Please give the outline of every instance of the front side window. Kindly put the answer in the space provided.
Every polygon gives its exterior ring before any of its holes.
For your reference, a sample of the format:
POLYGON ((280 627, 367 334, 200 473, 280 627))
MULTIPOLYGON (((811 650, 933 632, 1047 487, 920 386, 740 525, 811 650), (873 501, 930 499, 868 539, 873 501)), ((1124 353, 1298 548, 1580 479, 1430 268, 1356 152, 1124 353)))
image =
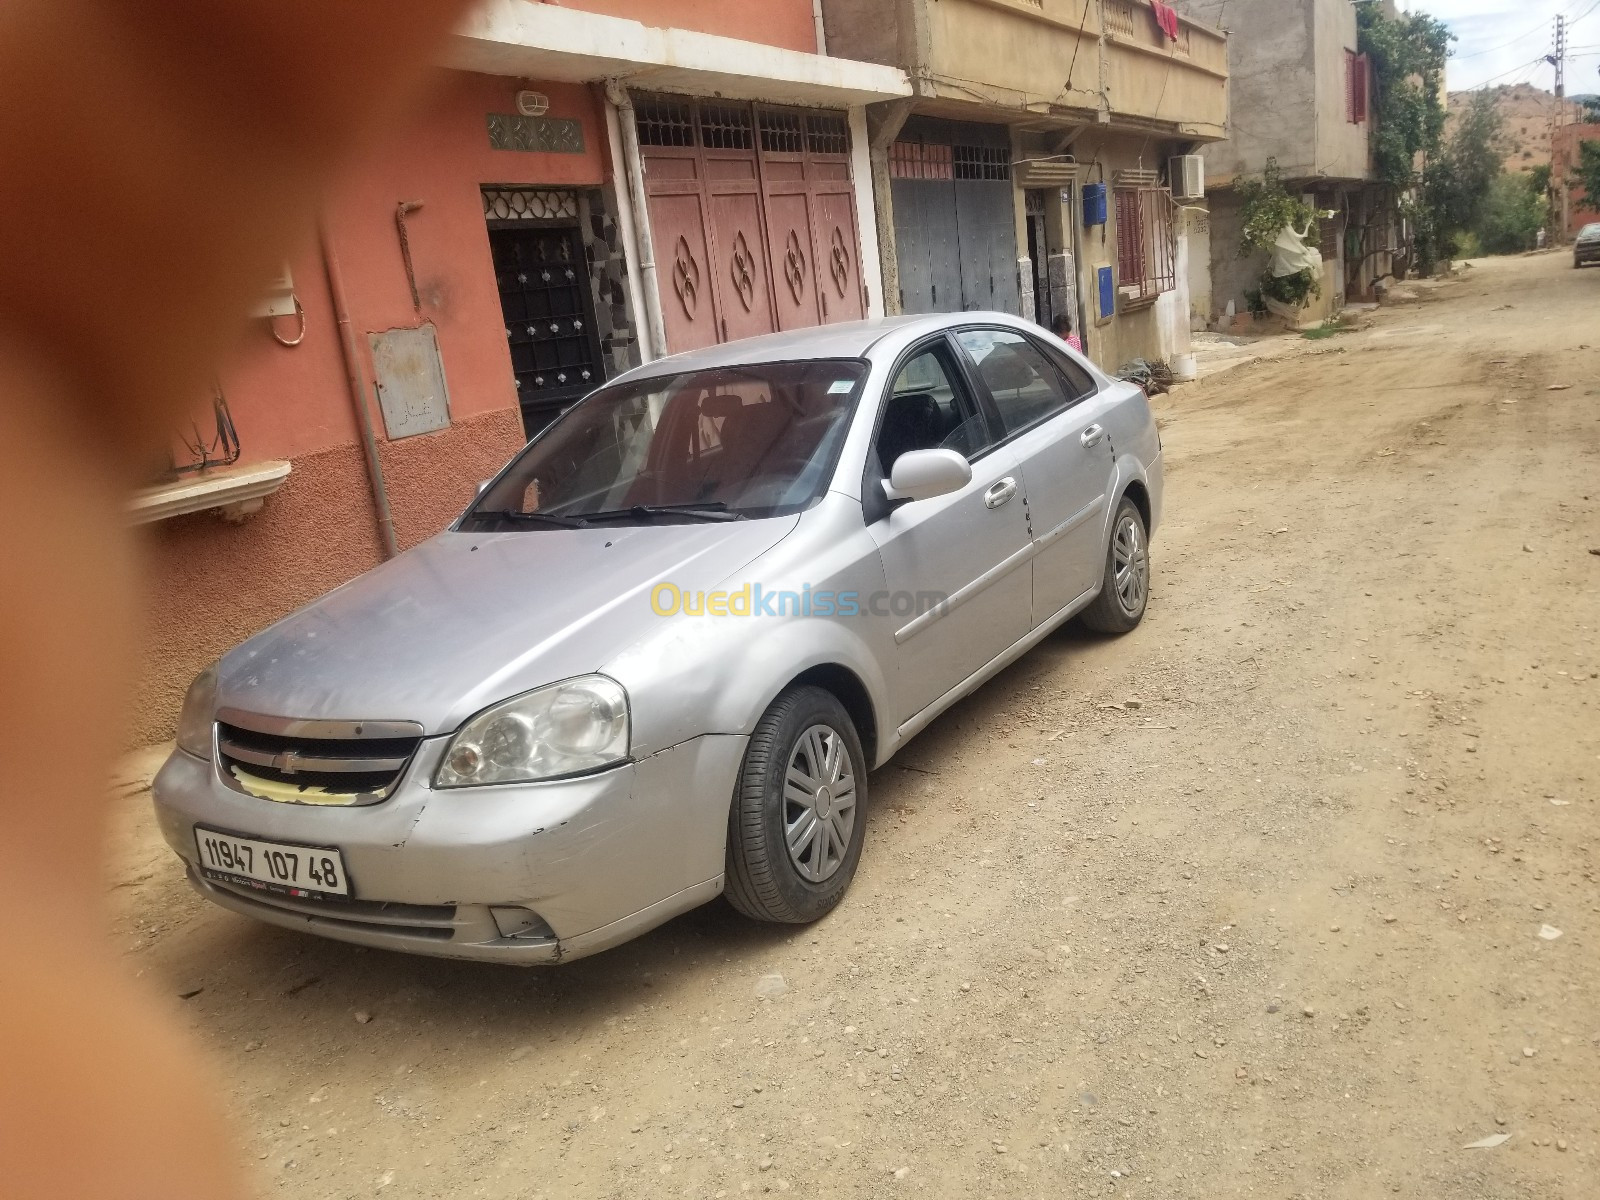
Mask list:
POLYGON ((892 473, 895 460, 909 451, 927 449, 952 449, 971 459, 988 445, 987 430, 977 407, 960 382, 960 376, 948 359, 949 351, 942 343, 915 354, 899 372, 887 400, 875 444, 885 476, 892 473))
POLYGON ((971 357, 1000 414, 1007 436, 1045 420, 1066 409, 1074 399, 1066 393, 1061 376, 1042 350, 1020 333, 996 329, 972 329, 959 332, 956 336, 962 347, 971 357))
POLYGON ((613 386, 594 393, 561 418, 474 502, 461 527, 470 530, 585 526, 591 524, 777 516, 801 511, 817 500, 830 479, 867 368, 862 361, 830 360, 752 365, 686 373, 613 386))

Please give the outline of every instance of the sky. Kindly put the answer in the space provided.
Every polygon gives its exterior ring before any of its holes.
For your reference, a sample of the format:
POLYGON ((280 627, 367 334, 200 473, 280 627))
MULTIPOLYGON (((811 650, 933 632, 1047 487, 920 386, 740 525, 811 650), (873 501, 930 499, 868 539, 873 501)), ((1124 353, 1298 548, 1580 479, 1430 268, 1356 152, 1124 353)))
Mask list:
POLYGON ((1570 18, 1567 94, 1600 93, 1600 0, 1402 0, 1402 7, 1425 11, 1445 22, 1457 37, 1448 69, 1448 88, 1453 91, 1481 86, 1528 81, 1547 90, 1553 88, 1554 67, 1538 59, 1553 52, 1555 17, 1560 13, 1570 18))

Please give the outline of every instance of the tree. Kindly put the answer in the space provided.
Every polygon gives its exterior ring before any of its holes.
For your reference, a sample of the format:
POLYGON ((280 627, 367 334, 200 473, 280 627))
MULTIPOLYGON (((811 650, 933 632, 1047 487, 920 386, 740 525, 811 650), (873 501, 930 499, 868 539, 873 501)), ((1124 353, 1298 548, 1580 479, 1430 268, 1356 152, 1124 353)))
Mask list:
POLYGON ((1491 183, 1477 222, 1471 231, 1484 252, 1491 254, 1512 254, 1535 248, 1538 231, 1544 226, 1548 213, 1548 201, 1546 189, 1533 171, 1500 174, 1491 183))
POLYGON ((1423 172, 1421 206, 1431 244, 1423 246, 1423 230, 1419 228, 1418 257, 1425 266, 1440 260, 1448 261, 1459 246, 1458 235, 1478 228, 1496 180, 1503 172, 1504 143, 1503 120, 1491 94, 1480 90, 1460 117, 1446 149, 1426 165, 1423 172))
MULTIPOLYGON (((1276 158, 1268 158, 1260 179, 1246 177, 1239 180, 1235 189, 1241 205, 1242 232, 1238 253, 1241 258, 1263 253, 1271 254, 1275 243, 1285 227, 1316 232, 1316 213, 1298 197, 1290 196, 1282 183, 1276 158)), ((1286 277, 1274 277, 1268 265, 1259 280, 1262 295, 1293 307, 1303 307, 1311 297, 1320 294, 1321 283, 1312 270, 1305 269, 1286 277)))
MULTIPOLYGON (((1391 18, 1375 3, 1358 8, 1358 46, 1370 61, 1374 97, 1371 143, 1375 173, 1390 189, 1389 208, 1410 220, 1414 233, 1413 255, 1426 270, 1439 255, 1438 223, 1430 207, 1418 197, 1423 175, 1441 152, 1446 113, 1439 101, 1453 35, 1442 22, 1424 13, 1403 13, 1391 18)), ((1362 230, 1361 257, 1372 253, 1365 244, 1368 230, 1362 230)))

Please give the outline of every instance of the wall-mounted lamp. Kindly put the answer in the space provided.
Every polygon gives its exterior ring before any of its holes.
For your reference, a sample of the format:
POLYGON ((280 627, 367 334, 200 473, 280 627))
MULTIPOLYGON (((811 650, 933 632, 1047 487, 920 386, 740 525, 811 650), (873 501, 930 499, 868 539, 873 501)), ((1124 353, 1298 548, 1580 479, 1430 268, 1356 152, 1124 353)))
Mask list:
POLYGON ((516 107, 520 115, 527 117, 543 117, 549 110, 550 104, 548 96, 540 92, 529 90, 518 91, 516 98, 516 107))

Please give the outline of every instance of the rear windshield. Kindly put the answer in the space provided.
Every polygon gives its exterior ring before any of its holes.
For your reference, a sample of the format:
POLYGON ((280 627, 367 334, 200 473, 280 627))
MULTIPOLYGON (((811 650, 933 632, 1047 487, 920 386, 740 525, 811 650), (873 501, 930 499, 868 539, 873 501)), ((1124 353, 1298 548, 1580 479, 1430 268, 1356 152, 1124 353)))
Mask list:
POLYGON ((857 360, 825 360, 755 365, 678 374, 600 389, 553 423, 475 502, 462 522, 462 529, 538 529, 594 523, 776 516, 801 511, 819 499, 832 474, 867 367, 857 360))

